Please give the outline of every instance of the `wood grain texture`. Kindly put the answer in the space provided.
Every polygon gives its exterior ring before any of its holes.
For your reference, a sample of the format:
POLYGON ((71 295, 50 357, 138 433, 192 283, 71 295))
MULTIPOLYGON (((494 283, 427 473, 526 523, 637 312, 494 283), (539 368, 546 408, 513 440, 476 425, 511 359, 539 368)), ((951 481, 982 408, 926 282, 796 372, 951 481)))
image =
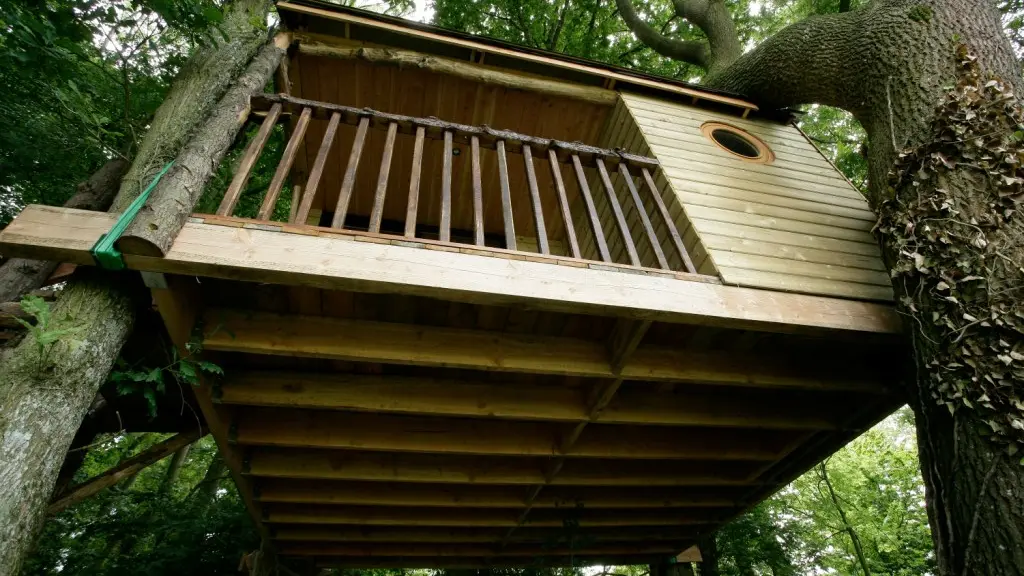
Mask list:
POLYGON ((425 129, 419 126, 416 131, 411 170, 405 224, 405 237, 410 238, 416 238, 416 227, 420 190, 420 183, 422 168, 423 150, 425 138, 425 129))
POLYGON ((354 188, 358 170, 369 127, 369 117, 362 117, 359 122, 352 146, 337 203, 331 225, 332 228, 343 228, 354 188))
POLYGON ((537 181, 531 148, 529 145, 523 145, 522 152, 533 214, 539 252, 543 254, 551 254, 544 218, 543 207, 537 181))
POLYGON ((340 120, 340 114, 332 114, 330 118, 304 189, 302 200, 291 223, 306 223, 321 180, 340 120))
POLYGON ((478 246, 483 246, 485 243, 485 231, 482 182, 479 139, 474 136, 470 141, 473 200, 473 219, 474 243, 478 246))
POLYGON ((513 216, 511 193, 509 182, 509 178, 507 160, 504 141, 499 141, 496 145, 496 149, 499 181, 501 196, 501 202, 504 226, 505 242, 505 248, 512 250, 517 250, 517 244, 513 216))
POLYGON ((652 154, 656 156, 677 200, 681 204, 691 228, 694 250, 701 255, 702 269, 713 267, 727 283, 768 289, 883 301, 892 301, 890 283, 871 232, 875 219, 862 195, 836 171, 795 127, 763 121, 745 120, 643 96, 624 93, 623 98, 633 121, 637 123, 652 154), (725 122, 761 138, 778 153, 773 164, 760 164, 736 159, 721 151, 700 133, 700 126, 707 121, 725 122))
POLYGON ((216 213, 223 216, 230 216, 242 193, 251 175, 253 169, 280 116, 282 109, 281 105, 271 106, 269 113, 264 119, 258 132, 245 151, 239 163, 234 176, 225 193, 216 213))
POLYGON ((272 179, 258 213, 258 219, 265 220, 270 220, 273 214, 277 199, 284 184, 289 175, 300 145, 303 140, 310 121, 312 111, 307 108, 302 111, 289 139, 272 179))
POLYGON ((391 123, 388 128, 385 144, 378 175, 377 186, 374 197, 373 207, 370 218, 369 232, 379 232, 383 215, 384 205, 391 168, 392 157, 394 152, 395 139, 398 127, 397 123, 391 123))

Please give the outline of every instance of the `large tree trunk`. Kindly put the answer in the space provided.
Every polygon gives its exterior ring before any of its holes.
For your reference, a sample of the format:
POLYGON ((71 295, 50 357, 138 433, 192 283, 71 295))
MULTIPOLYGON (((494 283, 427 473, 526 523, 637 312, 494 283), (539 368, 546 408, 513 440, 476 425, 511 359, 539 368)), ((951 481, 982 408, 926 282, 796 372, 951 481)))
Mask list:
MULTIPOLYGON (((118 191, 121 180, 129 164, 123 159, 117 158, 107 162, 86 181, 78 185, 76 194, 64 204, 65 207, 89 210, 106 210, 111 204, 118 191)), ((18 258, 13 258, 0 265, 0 302, 17 301, 23 295, 41 286, 50 276, 60 263, 56 262, 18 258)))
POLYGON ((1020 107, 1011 94, 1021 87, 1019 66, 1002 31, 999 13, 991 3, 966 0, 887 0, 853 12, 812 18, 787 28, 710 79, 711 85, 744 93, 769 106, 781 107, 807 103, 827 104, 851 111, 866 129, 869 140, 870 201, 880 216, 879 238, 886 263, 894 273, 894 288, 914 341, 915 356, 910 381, 929 514, 940 574, 1019 575, 1024 564, 1024 467, 1012 453, 1024 445, 1024 311, 1019 292, 1024 286, 1024 226, 1016 203, 1022 199, 1022 144, 1012 134, 1020 129, 1020 107))
MULTIPOLYGON (((724 28, 700 24, 716 0, 672 0, 677 14, 703 29, 709 42, 699 47, 655 36, 652 49, 709 69, 706 85, 747 95, 766 109, 818 103, 850 111, 868 132, 869 200, 880 216, 879 242, 893 276, 898 305, 906 315, 915 353, 907 378, 918 427, 919 444, 930 522, 941 575, 1019 575, 1024 564, 1024 466, 1018 462, 1024 442, 1024 276, 1024 226, 1017 204, 1024 199, 1023 115, 1013 93, 1022 90, 1019 64, 1005 35, 995 3, 983 0, 878 0, 852 12, 811 17, 786 28, 740 58, 721 48, 724 28)), ((616 0, 628 25, 641 38, 652 35, 625 0, 616 0)))
MULTIPOLYGON (((58 470, 84 414, 98 389, 103 384, 134 321, 135 314, 130 277, 89 271, 83 281, 73 280, 53 307, 57 326, 75 326, 75 332, 64 337, 41 362, 35 342, 29 337, 3 358, 0 367, 0 570, 0 576, 17 575, 42 525, 45 508, 56 482, 58 470)), ((199 123, 204 120, 266 39, 267 0, 237 0, 230 8, 221 28, 230 36, 204 49, 182 70, 165 102, 161 105, 110 210, 119 211, 134 199, 164 163, 177 156, 199 123)), ((182 206, 187 213, 192 206, 182 206)))
POLYGON ((32 336, 26 336, 0 369, 0 393, 3 397, 0 413, 0 576, 16 575, 40 528, 62 462, 83 417, 129 333, 136 303, 127 288, 111 289, 115 284, 125 282, 125 278, 94 272, 83 274, 65 290, 53 308, 51 330, 73 329, 69 335, 54 343, 40 348, 32 336))

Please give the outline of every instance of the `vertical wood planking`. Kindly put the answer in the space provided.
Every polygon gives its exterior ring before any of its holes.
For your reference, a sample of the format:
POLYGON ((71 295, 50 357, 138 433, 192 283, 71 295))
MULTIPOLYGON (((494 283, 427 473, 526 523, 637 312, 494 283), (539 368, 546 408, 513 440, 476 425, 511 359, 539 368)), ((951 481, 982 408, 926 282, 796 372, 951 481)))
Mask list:
POLYGON ((470 141, 471 147, 472 180, 473 194, 474 228, 474 241, 477 246, 485 246, 485 234, 483 210, 482 189, 482 180, 480 158, 479 140, 477 136, 472 136, 470 141))
POLYGON ((642 175, 657 207, 665 223, 666 227, 687 272, 696 273, 696 269, 685 247, 685 245, 669 212, 648 169, 642 167, 642 175))
POLYGON ((585 203, 588 218, 590 221, 601 257, 604 262, 611 262, 611 259, 604 233, 586 178, 586 176, 578 155, 572 155, 572 161, 577 180, 585 203))
POLYGON ((391 167, 393 153, 398 126, 394 121, 389 124, 381 162, 369 227, 369 232, 379 233, 384 209, 384 204, 391 167))
POLYGON ((370 117, 362 117, 359 122, 346 168, 332 222, 331 227, 336 228, 343 228, 356 179, 358 168, 365 143, 370 121, 370 117))
POLYGON ((551 253, 548 241, 542 206, 534 167, 531 147, 525 143, 522 148, 522 152, 533 211, 539 252, 546 255, 551 253))
POLYGON ((415 140, 410 175, 409 191, 404 235, 408 238, 415 238, 416 234, 416 224, 419 198, 423 153, 425 134, 425 128, 421 126, 416 129, 415 140))
POLYGON ((272 217, 278 197, 295 159, 299 146, 303 139, 311 117, 312 110, 306 106, 302 111, 290 137, 265 196, 257 217, 261 220, 268 220, 272 217))
POLYGON ((597 158, 596 163, 599 175, 605 189, 609 203, 611 207, 631 263, 634 266, 640 266, 641 263, 631 236, 629 228, 618 200, 617 195, 611 181, 604 162, 602 158, 597 158))
POLYGON ((231 216, 235 206, 250 177, 253 168, 279 118, 282 108, 280 104, 274 104, 269 111, 262 124, 256 136, 247 148, 239 164, 238 169, 224 196, 216 214, 222 216, 231 216))
POLYGON ((642 226, 648 238, 652 249, 661 268, 667 270, 670 268, 645 208, 632 177, 624 163, 620 163, 618 167, 619 171, 625 182, 626 187, 635 205, 636 210, 642 226))
POLYGON ((496 142, 496 149, 498 164, 499 181, 500 185, 505 237, 506 241, 506 248, 510 250, 516 250, 517 246, 514 225, 508 171, 505 143, 502 139, 496 142))
POLYGON ((554 149, 548 149, 548 156, 553 180, 557 194, 560 208, 565 226, 566 237, 569 243, 570 255, 574 258, 581 258, 581 254, 573 223, 573 219, 560 169, 558 158, 554 149))
POLYGON ((444 133, 444 142, 442 172, 441 201, 441 210, 439 236, 440 241, 445 242, 450 242, 450 235, 452 203, 451 192, 452 187, 453 155, 452 151, 453 143, 453 135, 451 131, 446 130, 444 133))
POLYGON ((291 223, 305 224, 307 219, 321 179, 328 156, 334 140, 341 117, 339 113, 335 112, 331 116, 304 190, 302 199, 299 207, 291 223))

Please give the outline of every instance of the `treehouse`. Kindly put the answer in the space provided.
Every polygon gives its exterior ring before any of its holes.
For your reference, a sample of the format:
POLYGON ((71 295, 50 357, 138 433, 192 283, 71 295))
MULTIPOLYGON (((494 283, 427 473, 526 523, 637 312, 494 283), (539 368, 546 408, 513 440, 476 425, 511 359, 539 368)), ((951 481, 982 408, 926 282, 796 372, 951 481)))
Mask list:
MULTIPOLYGON (((288 53, 277 72, 274 92, 252 97, 248 118, 260 128, 248 141, 215 213, 194 213, 162 256, 123 249, 123 263, 143 274, 167 329, 178 347, 197 339, 203 358, 223 367, 224 377, 204 379, 195 396, 253 518, 280 555, 327 567, 476 567, 666 563, 815 464, 901 405, 899 317, 871 229, 875 218, 862 196, 784 114, 767 113, 736 95, 343 7, 305 1, 278 3, 288 53), (270 182, 255 186, 249 176, 259 161, 277 163, 270 182), (276 131, 284 133, 278 159, 267 146, 276 131)), ((93 247, 120 220, 117 215, 31 205, 0 234, 2 253, 94 265, 93 247)))

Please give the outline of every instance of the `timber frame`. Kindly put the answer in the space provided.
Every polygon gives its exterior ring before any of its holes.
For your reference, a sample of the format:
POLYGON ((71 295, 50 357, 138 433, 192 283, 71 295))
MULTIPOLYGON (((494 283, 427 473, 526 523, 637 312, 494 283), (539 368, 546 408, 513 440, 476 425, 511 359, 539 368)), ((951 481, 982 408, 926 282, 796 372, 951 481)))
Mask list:
MULTIPOLYGON (((344 8, 304 0, 277 3, 287 30, 275 42, 290 48, 275 77, 279 93, 251 97, 247 117, 258 125, 214 214, 192 214, 165 248, 139 250, 131 241, 119 243, 127 269, 141 272, 171 339, 182 352, 191 341, 225 371, 222 379, 203 375, 194 397, 262 537, 282 556, 311 566, 476 568, 597 564, 663 564, 673 557, 687 562, 696 541, 756 504, 903 404, 901 321, 884 286, 847 293, 746 287, 725 283, 672 186, 691 175, 675 154, 672 122, 698 129, 689 106, 759 130, 795 166, 783 175, 757 172, 734 186, 759 201, 705 207, 699 214, 752 213, 754 204, 785 221, 798 207, 809 215, 778 232, 708 218, 720 230, 753 228, 752 237, 720 235, 735 250, 754 248, 756 258, 783 261, 764 251, 782 236, 785 255, 806 268, 840 269, 829 250, 802 246, 832 220, 851 239, 824 239, 853 270, 851 286, 877 276, 856 191, 837 188, 835 174, 816 174, 816 151, 766 124, 753 102, 689 85, 344 8), (273 178, 254 198, 250 178, 276 129, 286 136, 273 178), (645 113, 667 161, 663 166, 634 120, 645 113), (822 199, 796 186, 780 199, 769 196, 791 176, 822 191, 822 199), (675 101, 671 106, 617 93, 621 89, 675 101), (235 216, 248 201, 253 219, 235 216)), ((92 250, 118 215, 30 205, 0 235, 2 254, 92 266, 92 250)), ((835 278, 814 278, 815 286, 836 286, 835 278)), ((709 165, 731 168, 703 150, 709 165)))

